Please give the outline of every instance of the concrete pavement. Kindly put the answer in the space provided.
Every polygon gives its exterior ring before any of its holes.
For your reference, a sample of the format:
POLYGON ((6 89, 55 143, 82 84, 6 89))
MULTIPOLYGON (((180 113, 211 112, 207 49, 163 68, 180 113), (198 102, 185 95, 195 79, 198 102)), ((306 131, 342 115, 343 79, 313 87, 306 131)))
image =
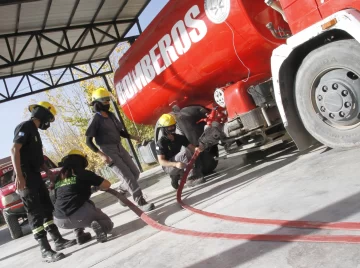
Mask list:
MULTIPOLYGON (((134 214, 126 208, 121 207, 114 198, 106 193, 94 195, 93 200, 114 220, 115 226, 108 242, 100 244, 93 240, 85 245, 72 247, 63 251, 68 258, 53 264, 42 264, 39 249, 31 235, 12 241, 4 240, 6 229, 0 230, 0 267, 148 267, 211 268, 250 267, 360 267, 360 244, 259 242, 189 237, 161 232, 146 225, 134 214)), ((299 154, 293 144, 278 146, 266 152, 231 158, 220 162, 215 174, 211 175, 205 184, 195 188, 185 189, 183 196, 186 203, 203 210, 229 215, 259 218, 324 221, 360 221, 360 185, 358 168, 359 150, 342 151, 330 150, 323 147, 316 147, 303 154, 299 154)), ((355 234, 360 235, 360 231, 295 229, 272 226, 241 224, 209 218, 181 209, 175 201, 175 191, 171 188, 169 179, 157 168, 149 173, 156 172, 155 176, 145 176, 140 182, 148 199, 155 202, 157 209, 148 214, 159 223, 178 228, 210 232, 270 234, 355 234)), ((61 230, 66 238, 73 238, 72 232, 68 230, 61 230)))

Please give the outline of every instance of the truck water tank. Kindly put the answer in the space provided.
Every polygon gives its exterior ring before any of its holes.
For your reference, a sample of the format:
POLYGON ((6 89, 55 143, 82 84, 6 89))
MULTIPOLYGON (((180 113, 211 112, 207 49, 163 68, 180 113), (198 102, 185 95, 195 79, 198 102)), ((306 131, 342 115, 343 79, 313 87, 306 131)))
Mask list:
POLYGON ((176 104, 182 107, 189 105, 207 105, 213 101, 213 93, 216 88, 225 86, 228 82, 236 82, 257 74, 265 73, 271 76, 270 61, 272 50, 285 41, 274 38, 266 26, 267 22, 272 22, 276 30, 289 29, 280 14, 266 5, 263 0, 225 0, 221 1, 205 0, 170 0, 169 2, 119 61, 119 67, 116 72, 114 80, 120 103, 127 117, 137 123, 148 124, 154 124, 161 114, 170 111, 172 105, 176 104))

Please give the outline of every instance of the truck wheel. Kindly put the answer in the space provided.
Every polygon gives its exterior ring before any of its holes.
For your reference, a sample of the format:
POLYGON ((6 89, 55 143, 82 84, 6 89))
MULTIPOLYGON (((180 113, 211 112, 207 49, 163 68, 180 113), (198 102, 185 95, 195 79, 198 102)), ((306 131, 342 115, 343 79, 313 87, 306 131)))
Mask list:
POLYGON ((5 222, 6 222, 12 238, 15 239, 19 238, 23 236, 23 233, 17 217, 17 216, 4 213, 3 215, 4 215, 5 222))
POLYGON ((341 40, 321 47, 311 52, 303 61, 296 75, 295 90, 296 105, 300 116, 305 127, 312 136, 322 143, 332 148, 348 148, 360 145, 360 47, 359 43, 354 40, 341 40))

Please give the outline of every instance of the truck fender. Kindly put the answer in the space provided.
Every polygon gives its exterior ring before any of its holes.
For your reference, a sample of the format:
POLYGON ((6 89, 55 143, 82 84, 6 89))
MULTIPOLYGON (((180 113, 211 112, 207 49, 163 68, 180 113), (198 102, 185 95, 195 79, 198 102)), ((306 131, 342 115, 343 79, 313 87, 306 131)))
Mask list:
POLYGON ((287 39, 287 43, 278 47, 273 51, 271 59, 271 69, 272 73, 275 98, 284 126, 290 136, 294 141, 299 150, 302 151, 313 145, 316 141, 305 128, 298 114, 295 102, 294 93, 294 84, 297 71, 301 64, 303 59, 314 49, 327 44, 323 41, 333 38, 337 40, 352 38, 360 42, 360 14, 358 10, 348 9, 336 13, 309 27, 287 39), (323 30, 323 25, 328 22, 337 22, 332 26, 323 30))

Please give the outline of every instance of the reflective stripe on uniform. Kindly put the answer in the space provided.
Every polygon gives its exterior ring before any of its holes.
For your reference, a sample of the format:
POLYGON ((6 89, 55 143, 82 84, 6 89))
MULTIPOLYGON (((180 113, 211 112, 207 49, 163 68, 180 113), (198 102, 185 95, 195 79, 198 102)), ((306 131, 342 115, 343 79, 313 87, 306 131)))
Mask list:
POLYGON ((137 189, 132 192, 134 193, 138 191, 142 189, 139 187, 137 189))
POLYGON ((54 221, 52 220, 49 221, 43 224, 43 228, 44 226, 45 228, 51 225, 52 224, 54 224, 54 221))
POLYGON ((32 233, 35 234, 36 234, 44 230, 44 226, 41 226, 37 228, 32 230, 32 233))
POLYGON ((73 185, 76 184, 76 177, 74 176, 60 180, 55 183, 55 189, 57 189, 61 187, 69 185, 73 185))

